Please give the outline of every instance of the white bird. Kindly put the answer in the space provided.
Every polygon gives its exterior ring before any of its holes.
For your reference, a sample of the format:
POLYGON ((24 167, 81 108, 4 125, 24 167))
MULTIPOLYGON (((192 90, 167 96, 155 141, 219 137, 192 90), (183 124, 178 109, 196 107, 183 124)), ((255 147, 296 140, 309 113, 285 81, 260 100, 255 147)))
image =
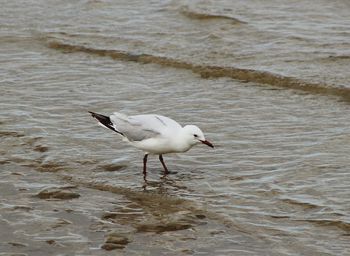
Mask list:
POLYGON ((187 125, 183 127, 178 123, 170 118, 156 114, 152 114, 129 116, 116 112, 109 116, 110 117, 103 115, 88 111, 102 126, 110 129, 122 136, 123 140, 128 142, 133 146, 144 151, 145 153, 143 160, 143 174, 146 175, 146 168, 147 158, 149 154, 154 154, 159 155, 159 159, 164 169, 165 174, 169 173, 163 159, 163 154, 172 153, 185 152, 200 142, 214 148, 213 144, 206 140, 202 131, 196 125, 187 125))

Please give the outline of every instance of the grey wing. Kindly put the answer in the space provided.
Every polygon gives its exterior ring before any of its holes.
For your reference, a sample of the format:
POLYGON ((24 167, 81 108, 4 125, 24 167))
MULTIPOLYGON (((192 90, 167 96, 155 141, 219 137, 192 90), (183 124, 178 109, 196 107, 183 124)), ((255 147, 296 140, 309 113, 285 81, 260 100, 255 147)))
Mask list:
POLYGON ((118 113, 115 113, 109 117, 112 123, 114 128, 118 131, 130 141, 140 141, 151 138, 159 136, 160 134, 161 133, 156 130, 151 128, 146 126, 146 127, 142 125, 142 122, 138 122, 122 114, 118 113))

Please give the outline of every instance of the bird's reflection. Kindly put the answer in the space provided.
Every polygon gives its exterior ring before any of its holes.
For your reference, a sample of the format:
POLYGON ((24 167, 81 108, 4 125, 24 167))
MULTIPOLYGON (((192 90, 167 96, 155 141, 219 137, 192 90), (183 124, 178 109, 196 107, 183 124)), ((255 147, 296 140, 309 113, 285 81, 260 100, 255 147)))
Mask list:
POLYGON ((177 190, 187 188, 182 185, 177 184, 177 178, 175 174, 178 172, 174 172, 166 173, 162 172, 162 176, 160 177, 158 181, 148 179, 147 174, 148 173, 144 174, 143 179, 144 181, 142 187, 144 191, 155 191, 159 193, 166 194, 171 194, 171 191, 175 191, 177 190))

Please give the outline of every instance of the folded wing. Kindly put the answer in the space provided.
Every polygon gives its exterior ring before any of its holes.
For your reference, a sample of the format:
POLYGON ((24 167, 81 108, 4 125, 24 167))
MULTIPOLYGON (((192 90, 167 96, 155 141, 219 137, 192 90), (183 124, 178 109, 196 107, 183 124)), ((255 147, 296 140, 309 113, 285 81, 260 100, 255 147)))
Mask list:
POLYGON ((157 137, 162 135, 164 131, 166 125, 162 124, 160 120, 157 119, 155 115, 149 115, 129 116, 116 112, 109 117, 112 123, 114 128, 120 132, 130 141, 140 141, 151 138, 157 137))

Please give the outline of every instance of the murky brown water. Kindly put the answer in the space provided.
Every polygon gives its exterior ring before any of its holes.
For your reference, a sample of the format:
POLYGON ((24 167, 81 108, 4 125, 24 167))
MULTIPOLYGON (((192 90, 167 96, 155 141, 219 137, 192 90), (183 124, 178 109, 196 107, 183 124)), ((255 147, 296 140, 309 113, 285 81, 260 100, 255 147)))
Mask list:
POLYGON ((155 1, 146 4, 139 1, 2 1, 0 12, 0 235, 0 255, 350 255, 350 249, 350 146, 350 19, 350 4, 346 1, 189 1, 155 1), (193 123, 201 127, 218 148, 196 147, 185 154, 165 156, 168 166, 175 173, 163 178, 161 166, 156 157, 150 158, 148 184, 144 183, 142 175, 142 153, 126 145, 114 134, 97 126, 86 110, 107 113, 118 110, 127 114, 158 113, 174 118, 183 124, 193 123))

